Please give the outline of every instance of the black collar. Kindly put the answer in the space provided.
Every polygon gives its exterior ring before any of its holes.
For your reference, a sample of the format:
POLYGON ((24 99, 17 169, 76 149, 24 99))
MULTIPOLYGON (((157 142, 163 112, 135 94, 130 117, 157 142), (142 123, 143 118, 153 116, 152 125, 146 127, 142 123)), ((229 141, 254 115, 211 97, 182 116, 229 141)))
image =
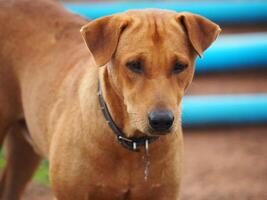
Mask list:
POLYGON ((139 151, 140 147, 143 146, 147 149, 149 144, 159 138, 158 137, 158 136, 151 137, 147 136, 141 137, 132 137, 128 138, 117 126, 113 120, 110 114, 107 106, 103 97, 102 90, 101 91, 100 80, 98 83, 98 97, 101 109, 106 120, 108 124, 112 130, 115 135, 116 135, 119 142, 124 147, 128 149, 128 150, 135 151, 135 152, 139 151))

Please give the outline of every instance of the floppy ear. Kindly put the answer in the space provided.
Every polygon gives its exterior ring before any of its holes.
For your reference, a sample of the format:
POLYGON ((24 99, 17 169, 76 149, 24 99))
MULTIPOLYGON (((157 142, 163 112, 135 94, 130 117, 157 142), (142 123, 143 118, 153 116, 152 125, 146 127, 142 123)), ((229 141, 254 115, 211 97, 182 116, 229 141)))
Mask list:
POLYGON ((122 15, 111 15, 113 16, 109 16, 98 19, 90 22, 86 25, 82 27, 80 31, 89 49, 92 53, 96 62, 97 66, 101 66, 107 63, 111 58, 115 51, 116 50, 120 35, 122 31, 127 25, 129 20, 124 16, 122 15))
POLYGON ((183 12, 179 14, 178 19, 180 22, 184 27, 190 41, 193 47, 199 56, 202 57, 204 51, 214 42, 221 31, 220 27, 216 24, 204 17, 190 13, 184 12, 183 12))

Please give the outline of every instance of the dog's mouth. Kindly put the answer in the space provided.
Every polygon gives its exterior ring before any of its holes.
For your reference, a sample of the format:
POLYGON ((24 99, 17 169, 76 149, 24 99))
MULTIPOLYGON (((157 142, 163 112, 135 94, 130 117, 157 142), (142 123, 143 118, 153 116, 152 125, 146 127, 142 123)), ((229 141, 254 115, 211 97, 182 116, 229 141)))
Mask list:
POLYGON ((171 133, 172 133, 172 127, 168 129, 158 129, 156 130, 150 127, 149 127, 148 131, 149 135, 154 136, 160 136, 167 135, 171 133))
POLYGON ((154 130, 153 128, 149 127, 147 129, 143 130, 137 130, 134 132, 134 136, 137 137, 147 137, 145 136, 151 137, 155 137, 167 135, 172 133, 173 132, 173 128, 169 128, 168 130, 154 130))
POLYGON ((143 137, 147 136, 152 137, 156 136, 155 137, 167 135, 172 133, 174 129, 174 127, 171 127, 167 129, 158 129, 156 130, 152 128, 152 127, 148 125, 147 128, 143 129, 142 130, 138 129, 135 131, 134 132, 134 136, 137 137, 143 137))

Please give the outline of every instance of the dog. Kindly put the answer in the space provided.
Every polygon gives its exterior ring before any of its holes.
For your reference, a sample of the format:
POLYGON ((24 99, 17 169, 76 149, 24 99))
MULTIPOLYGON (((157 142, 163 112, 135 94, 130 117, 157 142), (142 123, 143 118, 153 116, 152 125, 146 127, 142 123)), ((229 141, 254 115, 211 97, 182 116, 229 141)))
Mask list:
POLYGON ((109 200, 144 200, 178 200, 182 172, 183 146, 181 123, 181 100, 193 77, 195 58, 201 55, 213 43, 220 32, 219 26, 204 17, 190 13, 169 11, 157 9, 133 10, 100 18, 90 22, 65 10, 63 6, 52 0, 13 0, 0 2, 0 141, 5 144, 7 161, 0 184, 1 200, 15 200, 19 199, 42 158, 47 158, 50 164, 49 173, 52 190, 57 200, 82 200, 86 199, 109 200))

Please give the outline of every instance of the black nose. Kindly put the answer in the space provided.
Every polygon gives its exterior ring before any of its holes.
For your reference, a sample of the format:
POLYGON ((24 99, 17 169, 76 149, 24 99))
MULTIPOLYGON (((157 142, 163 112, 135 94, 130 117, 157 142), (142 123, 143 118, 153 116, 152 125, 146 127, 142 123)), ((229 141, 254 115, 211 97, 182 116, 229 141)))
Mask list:
POLYGON ((149 121, 149 123, 152 129, 157 132, 161 132, 168 131, 171 127, 173 123, 174 119, 173 113, 169 110, 155 110, 151 112, 150 112, 148 117, 149 121))

